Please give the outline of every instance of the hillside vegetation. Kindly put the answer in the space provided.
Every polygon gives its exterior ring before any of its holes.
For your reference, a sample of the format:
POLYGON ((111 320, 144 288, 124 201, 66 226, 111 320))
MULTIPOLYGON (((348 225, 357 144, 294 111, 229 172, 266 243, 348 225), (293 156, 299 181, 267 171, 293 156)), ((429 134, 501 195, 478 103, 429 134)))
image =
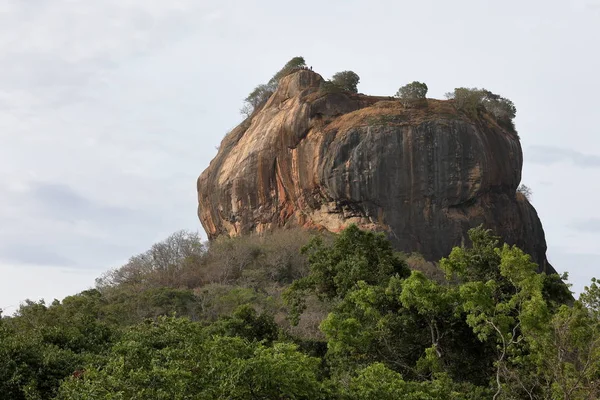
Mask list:
POLYGON ((96 288, 50 304, 25 302, 15 316, 0 319, 0 399, 393 399, 597 399, 600 395, 600 289, 594 280, 576 302, 558 276, 537 274, 536 267, 520 249, 503 244, 489 231, 479 227, 470 231, 471 246, 456 248, 436 266, 417 256, 395 253, 385 236, 351 227, 340 233, 315 236, 296 230, 202 243, 197 235, 181 231, 98 279, 96 288))

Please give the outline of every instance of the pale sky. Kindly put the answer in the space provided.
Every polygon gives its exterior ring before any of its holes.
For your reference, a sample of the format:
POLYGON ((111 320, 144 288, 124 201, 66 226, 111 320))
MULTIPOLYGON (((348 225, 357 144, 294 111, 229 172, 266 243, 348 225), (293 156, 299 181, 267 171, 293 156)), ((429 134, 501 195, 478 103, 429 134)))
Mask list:
POLYGON ((600 187, 600 130, 596 118, 600 109, 600 0, 455 1, 245 0, 0 0, 0 307, 10 314, 25 298, 53 301, 93 286, 96 277, 180 229, 203 231, 196 217, 195 180, 212 159, 224 134, 240 122, 242 99, 258 84, 266 81, 290 58, 301 55, 325 78, 340 70, 352 70, 360 74, 359 92, 377 95, 393 95, 401 85, 414 80, 427 82, 430 97, 439 98, 456 87, 484 87, 513 100, 518 109, 516 121, 524 152, 523 182, 533 189, 532 203, 538 211, 546 233, 549 260, 559 272, 568 271, 577 292, 594 276, 600 276, 600 209, 597 204, 600 187))

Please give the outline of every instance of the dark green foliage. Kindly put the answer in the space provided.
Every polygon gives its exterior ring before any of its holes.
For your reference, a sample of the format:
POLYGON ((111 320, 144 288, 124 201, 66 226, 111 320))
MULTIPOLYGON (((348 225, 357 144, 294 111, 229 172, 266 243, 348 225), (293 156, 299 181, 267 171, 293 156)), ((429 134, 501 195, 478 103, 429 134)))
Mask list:
POLYGON ((296 346, 285 343, 278 343, 270 347, 236 337, 232 338, 206 335, 200 325, 184 319, 162 318, 157 321, 145 323, 134 327, 114 346, 105 363, 99 368, 89 367, 80 379, 70 378, 62 385, 58 400, 76 400, 90 398, 115 399, 250 399, 254 398, 275 399, 283 398, 310 399, 322 399, 322 385, 317 378, 319 361, 298 352, 296 346))
POLYGON ((557 275, 538 275, 530 257, 514 246, 505 245, 488 230, 478 227, 469 232, 470 245, 456 248, 441 263, 448 280, 432 280, 419 271, 409 272, 403 256, 394 252, 385 236, 352 226, 334 237, 315 237, 297 254, 306 237, 294 232, 281 232, 273 236, 216 241, 205 247, 192 236, 176 235, 99 280, 99 287, 52 303, 26 302, 15 316, 0 319, 0 400, 77 399, 416 399, 592 399, 600 396, 600 290, 595 279, 576 302, 557 275), (321 331, 301 336, 285 322, 298 316, 317 315, 321 331), (280 298, 284 289, 291 309, 287 310, 280 298), (321 304, 328 314, 315 314, 315 303, 321 304))
POLYGON ((326 80, 321 82, 320 87, 321 92, 326 93, 340 93, 344 92, 344 89, 330 81, 326 80))
POLYGON ((310 271, 308 276, 295 281, 286 293, 286 300, 291 309, 292 318, 296 323, 299 315, 304 309, 305 305, 304 294, 308 291, 313 292, 321 298, 329 300, 341 299, 361 281, 371 284, 384 284, 394 275, 407 276, 409 272, 408 268, 400 256, 393 251, 391 244, 382 233, 375 233, 361 230, 352 224, 336 238, 332 245, 326 245, 320 237, 315 237, 302 251, 309 256, 310 271))
POLYGON ((497 280, 501 279, 499 268, 501 260, 499 255, 495 250, 501 243, 501 239, 493 235, 491 231, 480 226, 469 231, 469 239, 472 245, 468 248, 454 248, 448 258, 445 258, 440 261, 441 267, 446 272, 448 280, 454 276, 463 281, 482 281, 497 280))
POLYGON ((361 78, 355 72, 351 71, 343 71, 334 74, 330 80, 331 84, 335 86, 340 88, 341 90, 346 91, 353 93, 358 93, 357 86, 361 78))
POLYGON ((272 315, 266 313, 258 314, 251 305, 247 304, 237 308, 230 316, 225 316, 210 326, 210 331, 224 336, 238 336, 251 341, 263 341, 269 344, 276 340, 279 335, 279 329, 274 320, 272 315))
POLYGON ((405 107, 411 106, 424 99, 426 99, 428 88, 426 84, 418 81, 415 81, 403 86, 399 89, 395 95, 397 97, 400 99, 405 107))
POLYGON ((486 389, 466 384, 457 384, 443 374, 437 375, 433 380, 421 382, 405 381, 401 375, 380 363, 375 363, 359 372, 358 376, 351 379, 347 394, 349 399, 358 400, 369 400, 373 399, 384 400, 394 400, 398 399, 417 400, 451 399, 456 400, 477 400, 490 397, 490 393, 486 389))
MULTIPOLYGON (((563 305, 572 304, 574 300, 572 292, 570 290, 571 285, 566 283, 568 279, 568 274, 564 273, 563 275, 553 274, 543 274, 543 285, 542 294, 548 305, 554 312, 559 307, 563 305)), ((585 294, 580 295, 584 298, 585 294)))
POLYGON ((407 277, 409 273, 407 266, 400 256, 394 251, 384 234, 361 230, 355 225, 351 225, 336 237, 332 245, 326 245, 320 237, 314 237, 311 242, 301 250, 307 255, 310 266, 310 272, 307 277, 296 281, 292 287, 300 282, 305 281, 311 285, 319 295, 329 299, 344 297, 349 291, 355 287, 358 281, 363 281, 369 284, 384 284, 393 276, 407 277))
POLYGON ((51 399, 55 394, 61 381, 89 363, 102 359, 102 355, 120 334, 101 320, 99 315, 102 305, 102 299, 97 291, 91 290, 65 299, 62 304, 55 303, 48 307, 42 302, 37 303, 28 301, 21 306, 16 316, 2 321, 0 328, 0 399, 51 399))

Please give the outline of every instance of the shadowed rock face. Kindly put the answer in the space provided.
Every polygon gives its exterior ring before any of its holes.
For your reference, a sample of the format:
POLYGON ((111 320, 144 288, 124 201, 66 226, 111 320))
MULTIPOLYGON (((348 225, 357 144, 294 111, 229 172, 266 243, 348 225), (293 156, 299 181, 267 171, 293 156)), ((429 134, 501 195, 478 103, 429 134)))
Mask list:
POLYGON ((198 179, 199 219, 211 239, 221 235, 234 236, 289 226, 323 229, 336 232, 353 223, 363 228, 385 231, 398 250, 419 252, 431 261, 448 255, 453 246, 466 242, 468 229, 483 224, 492 229, 508 243, 518 245, 538 262, 542 271, 554 272, 547 262, 544 233, 536 211, 523 196, 515 196, 521 178, 522 152, 517 133, 501 127, 486 114, 474 119, 457 112, 449 101, 429 100, 427 106, 405 109, 399 101, 389 98, 320 91, 321 75, 303 69, 282 79, 276 92, 262 107, 225 137, 215 158, 198 179))

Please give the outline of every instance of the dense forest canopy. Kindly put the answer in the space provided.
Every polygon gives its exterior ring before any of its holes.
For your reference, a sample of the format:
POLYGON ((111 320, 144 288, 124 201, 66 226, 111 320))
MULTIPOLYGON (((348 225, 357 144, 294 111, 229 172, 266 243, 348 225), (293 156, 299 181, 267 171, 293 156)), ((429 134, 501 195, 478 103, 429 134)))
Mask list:
POLYGON ((471 245, 457 248, 437 265, 426 262, 417 256, 396 253, 383 234, 362 231, 353 225, 339 234, 310 237, 307 232, 290 230, 260 237, 252 236, 201 243, 197 235, 185 232, 177 233, 97 280, 97 287, 49 304, 27 301, 14 316, 0 319, 0 399, 360 399, 597 399, 600 395, 600 289, 594 279, 576 301, 558 276, 536 274, 536 266, 520 249, 505 244, 481 227, 469 231, 471 245))

